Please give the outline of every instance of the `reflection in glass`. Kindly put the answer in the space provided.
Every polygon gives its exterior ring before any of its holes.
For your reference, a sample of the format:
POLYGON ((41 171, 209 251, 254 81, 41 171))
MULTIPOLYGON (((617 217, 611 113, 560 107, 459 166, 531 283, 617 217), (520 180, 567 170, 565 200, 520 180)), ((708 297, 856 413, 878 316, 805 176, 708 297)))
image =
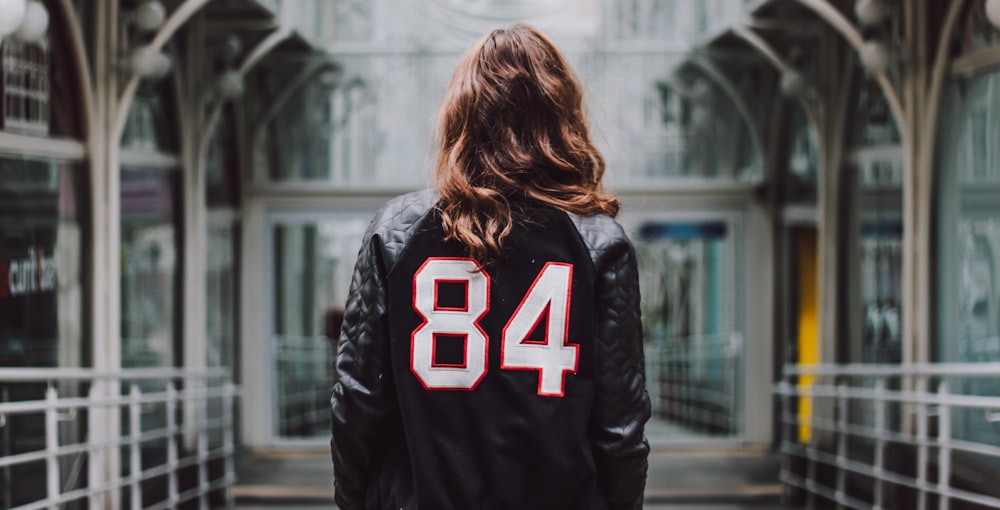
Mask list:
MULTIPOLYGON (((237 250, 236 241, 238 229, 236 223, 209 223, 207 234, 205 277, 206 281, 205 323, 206 327, 206 367, 226 367, 233 378, 239 381, 234 373, 238 367, 235 362, 237 326, 237 268, 236 264, 237 250)), ((215 429, 208 432, 209 447, 221 445, 224 438, 224 430, 215 429)), ((210 405, 207 410, 207 420, 221 419, 225 412, 222 405, 210 405)))
POLYGON ((992 73, 962 79, 949 89, 949 111, 956 112, 946 121, 949 125, 940 132, 950 135, 942 143, 942 159, 938 176, 940 184, 939 250, 946 264, 942 264, 940 280, 943 292, 939 304, 942 310, 942 361, 1000 361, 1000 274, 997 270, 1000 259, 1000 157, 996 141, 1000 135, 1000 123, 996 113, 1000 107, 1000 73, 992 73))
POLYGON ((732 229, 724 222, 647 222, 638 227, 636 249, 639 264, 644 328, 646 337, 647 384, 656 420, 651 423, 651 433, 662 433, 671 436, 701 435, 730 436, 740 433, 738 389, 740 385, 742 354, 742 338, 735 329, 734 310, 736 293, 735 264, 732 229))
MULTIPOLYGON (((937 360, 944 362, 1000 362, 1000 149, 1000 116, 1000 72, 993 70, 982 74, 955 76, 949 86, 943 111, 948 114, 941 129, 935 191, 937 205, 937 293, 937 360)), ((978 441, 1000 446, 1000 428, 980 411, 953 411, 952 430, 954 437, 978 441)), ((996 377, 956 381, 960 393, 972 395, 998 395, 1000 385, 996 377)))
MULTIPOLYGON (((861 129, 853 130, 854 139, 850 141, 853 148, 864 147, 875 147, 900 144, 901 138, 889 105, 877 82, 873 79, 863 79, 859 88, 855 112, 855 122, 860 125, 861 129)), ((861 75, 864 71, 856 70, 856 74, 861 75)))
POLYGON ((178 200, 175 174, 161 171, 123 169, 121 173, 121 309, 122 366, 129 367, 175 366, 175 303, 178 285, 178 233, 179 217, 176 205, 178 200))
POLYGON ((789 107, 789 130, 792 134, 790 141, 787 163, 787 173, 784 182, 786 198, 789 202, 815 202, 818 195, 819 151, 815 131, 802 104, 796 101, 789 107))
POLYGON ((236 207, 239 203, 239 171, 235 154, 237 146, 232 120, 233 112, 232 108, 225 108, 212 134, 206 155, 205 174, 206 201, 209 207, 236 207))
POLYGON ((986 16, 986 1, 976 1, 971 3, 965 14, 965 18, 956 31, 955 37, 957 41, 954 47, 961 52, 966 53, 993 47, 1000 43, 1000 34, 986 16))
POLYGON ((207 234, 206 265, 206 296, 207 366, 234 368, 234 350, 236 331, 236 235, 237 227, 233 224, 223 223, 209 225, 207 234))
POLYGON ((22 42, 14 37, 4 37, 0 45, 0 60, 2 67, 0 74, 3 80, 0 92, 2 99, 0 126, 3 130, 20 132, 40 136, 47 136, 49 132, 51 83, 50 82, 50 51, 48 39, 44 39, 37 43, 22 42))
POLYGON ((335 358, 340 326, 353 268, 365 229, 370 219, 367 214, 309 223, 280 223, 273 227, 274 287, 274 334, 273 341, 277 395, 276 404, 276 435, 287 438, 315 437, 329 434, 329 392, 333 382, 331 361, 335 358))
POLYGON ((126 123, 122 137, 122 148, 171 153, 177 152, 178 146, 175 116, 177 111, 172 80, 166 78, 159 81, 142 80, 136 92, 133 101, 128 111, 126 123))
POLYGON ((330 108, 331 131, 330 146, 332 181, 339 184, 359 184, 374 181, 378 174, 372 171, 375 159, 374 142, 374 113, 375 100, 366 84, 357 78, 334 90, 330 108))
MULTIPOLYGON (((85 339, 83 300, 84 294, 85 238, 82 226, 86 219, 78 181, 83 175, 81 166, 59 162, 0 156, 0 367, 79 367, 87 362, 85 339)), ((5 467, 0 474, 0 507, 7 508, 45 501, 46 494, 44 461, 5 467)), ((45 450, 45 417, 43 413, 15 414, 6 416, 0 431, 0 457, 45 450)), ((0 385, 0 402, 44 399, 47 383, 20 383, 8 381, 0 385)), ((61 427, 60 444, 80 443, 84 433, 79 421, 61 427)), ((71 397, 86 393, 77 383, 59 383, 57 389, 62 397, 71 397)), ((79 488, 78 484, 62 478, 68 489, 79 488)))
POLYGON ((60 366, 80 366, 83 361, 82 259, 84 255, 78 189, 75 181, 82 170, 70 164, 45 161, 2 157, 0 161, 0 318, 0 365, 45 367, 60 366))
MULTIPOLYGON (((628 181, 635 184, 655 179, 682 177, 748 181, 754 181, 761 177, 759 157, 753 143, 752 134, 739 110, 717 85, 697 72, 688 70, 671 80, 654 83, 655 94, 647 94, 644 113, 632 119, 623 119, 619 122, 624 126, 635 123, 637 119, 647 119, 629 142, 630 158, 622 168, 629 171, 628 181), (641 150, 636 150, 636 143, 642 144, 641 150), (727 140, 726 144, 719 144, 718 140, 727 140)), ((610 153, 611 167, 616 168, 613 149, 610 153)))
POLYGON ((266 165, 264 173, 270 181, 329 180, 331 169, 330 139, 333 133, 331 102, 333 98, 328 88, 315 81, 299 89, 281 108, 260 134, 263 143, 257 144, 257 149, 270 151, 257 161, 266 165))
POLYGON ((959 355, 961 361, 1000 361, 1000 284, 999 266, 1000 262, 1000 215, 989 218, 963 218, 958 229, 959 245, 962 255, 960 263, 961 293, 958 304, 961 341, 959 355))
POLYGON ((900 322, 902 298, 902 241, 903 225, 897 221, 875 221, 862 225, 860 247, 861 253, 860 266, 861 300, 863 309, 862 332, 863 351, 860 362, 895 363, 901 361, 901 326, 900 322))
POLYGON ((855 282, 851 296, 852 321, 850 346, 846 355, 849 362, 880 363, 899 363, 902 359, 901 339, 902 309, 902 239, 904 227, 902 217, 903 152, 898 128, 887 101, 876 81, 866 78, 859 68, 854 72, 860 81, 854 111, 848 173, 853 178, 851 192, 854 212, 851 217, 855 234, 852 238, 851 275, 855 282))

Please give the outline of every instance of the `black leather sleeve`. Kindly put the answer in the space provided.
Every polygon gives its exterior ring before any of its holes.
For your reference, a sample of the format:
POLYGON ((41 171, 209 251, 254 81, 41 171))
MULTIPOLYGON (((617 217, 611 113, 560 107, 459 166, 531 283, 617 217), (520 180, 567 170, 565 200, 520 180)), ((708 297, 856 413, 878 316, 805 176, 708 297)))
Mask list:
POLYGON ((645 423, 650 418, 650 406, 645 384, 642 330, 640 315, 637 261, 632 247, 621 228, 610 219, 597 217, 580 220, 578 227, 594 258, 597 277, 596 292, 596 322, 599 351, 599 386, 590 421, 591 446, 596 463, 598 485, 611 509, 641 509, 648 465, 649 446, 644 434, 645 423))
POLYGON ((431 190, 401 196, 391 201, 376 214, 364 236, 352 279, 343 320, 336 363, 336 378, 331 397, 332 432, 331 451, 334 469, 336 503, 341 510, 351 510, 363 508, 372 479, 373 467, 381 454, 377 447, 383 439, 387 423, 396 406, 392 377, 389 343, 387 277, 400 253, 405 249, 408 240, 437 199, 437 193, 431 190))
POLYGON ((331 450, 334 467, 336 503, 341 510, 362 509, 365 501, 373 459, 377 453, 373 451, 393 401, 385 393, 391 390, 383 379, 389 375, 388 328, 386 320, 387 305, 384 267, 381 260, 381 244, 379 236, 373 234, 374 222, 365 237, 355 268, 344 318, 336 363, 337 381, 334 386, 331 398, 332 429, 331 450))

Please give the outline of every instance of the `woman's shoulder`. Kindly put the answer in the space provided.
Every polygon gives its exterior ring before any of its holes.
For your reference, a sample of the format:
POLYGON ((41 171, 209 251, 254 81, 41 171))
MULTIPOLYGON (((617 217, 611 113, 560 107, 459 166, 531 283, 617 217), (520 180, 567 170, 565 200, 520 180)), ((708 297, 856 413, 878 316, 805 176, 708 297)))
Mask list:
POLYGON ((393 229, 407 228, 421 219, 432 209, 441 196, 433 188, 404 194, 396 197, 387 202, 376 214, 372 222, 372 230, 393 229))
POLYGON ((615 248, 631 248, 631 242, 624 228, 612 217, 603 213, 596 213, 581 215, 567 212, 567 216, 578 232, 582 241, 590 253, 592 260, 596 263, 602 256, 615 248))

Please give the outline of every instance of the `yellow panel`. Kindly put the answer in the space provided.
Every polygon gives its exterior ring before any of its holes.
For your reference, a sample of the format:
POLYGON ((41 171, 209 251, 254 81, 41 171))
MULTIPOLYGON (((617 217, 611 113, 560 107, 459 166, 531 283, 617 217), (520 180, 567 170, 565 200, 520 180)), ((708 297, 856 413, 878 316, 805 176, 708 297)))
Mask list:
MULTIPOLYGON (((819 362, 820 343, 819 332, 818 279, 817 234, 816 229, 802 229, 796 231, 796 244, 798 275, 798 357, 797 364, 814 364, 819 362)), ((811 438, 811 429, 808 424, 812 413, 812 398, 802 397, 799 401, 799 441, 808 442, 811 438)), ((799 380, 799 388, 805 388, 811 386, 815 380, 813 376, 802 376, 799 380)))

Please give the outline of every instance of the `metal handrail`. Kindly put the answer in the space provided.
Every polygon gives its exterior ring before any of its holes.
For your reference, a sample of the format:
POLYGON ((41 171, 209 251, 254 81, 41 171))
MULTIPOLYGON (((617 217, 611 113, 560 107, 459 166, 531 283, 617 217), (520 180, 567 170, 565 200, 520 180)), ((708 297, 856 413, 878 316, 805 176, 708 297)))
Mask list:
MULTIPOLYGON (((40 462, 45 462, 44 498, 14 508, 21 510, 52 508, 75 501, 87 502, 91 508, 105 507, 128 493, 132 508, 173 508, 184 501, 198 500, 200 508, 208 508, 210 494, 219 491, 228 506, 232 506, 231 487, 235 480, 233 457, 235 451, 233 407, 238 391, 225 369, 190 370, 163 368, 105 371, 77 368, 0 368, 0 384, 9 387, 45 383, 43 398, 0 403, 0 429, 10 426, 10 416, 38 417, 39 433, 44 439, 37 449, 9 455, 0 455, 0 469, 9 470, 40 462), (60 423, 75 420, 86 412, 87 437, 63 444, 60 435, 60 423), (161 477, 167 480, 166 499, 158 502, 143 501, 142 482, 161 477), (75 457, 78 463, 86 455, 91 475, 78 488, 76 468, 67 478, 61 468, 61 459, 75 457), (154 465, 142 465, 148 458, 141 452, 148 447, 165 449, 165 460, 154 465), (60 396, 58 389, 73 383, 89 387, 87 396, 60 396), (128 457, 128 473, 102 465, 102 461, 117 463, 120 450, 128 457), (187 486, 180 479, 180 471, 192 468, 197 472, 197 481, 187 486), (119 416, 128 426, 126 433, 108 435, 106 429, 118 430, 119 416), (222 461, 221 474, 209 469, 209 463, 222 461), (149 391, 151 384, 163 389, 149 391), (147 411, 164 410, 152 416, 147 411)), ((17 484, 5 484, 9 490, 16 490, 17 484)))
POLYGON ((1000 470, 1000 445, 997 440, 997 411, 1000 407, 1000 363, 909 364, 898 365, 848 364, 786 365, 784 379, 776 385, 775 392, 782 400, 781 423, 782 439, 779 451, 782 456, 781 480, 787 485, 804 491, 810 508, 821 498, 849 508, 885 508, 892 503, 892 491, 903 490, 914 492, 918 510, 934 506, 946 510, 953 501, 963 501, 1000 510, 1000 494, 993 493, 991 488, 963 486, 953 477, 956 454, 971 454, 992 464, 994 469, 1000 470), (887 456, 889 446, 912 451, 915 465, 896 466, 887 456), (990 391, 999 395, 984 395, 981 388, 984 378, 992 378, 998 383, 990 391), (869 479, 869 490, 860 490, 857 483, 847 484, 849 479, 869 479), (975 392, 962 383, 976 383, 975 392))
POLYGON ((949 376, 972 377, 1000 377, 1000 362, 986 362, 984 363, 914 363, 902 365, 896 364, 789 364, 784 367, 784 373, 786 377, 797 375, 832 376, 903 376, 944 377, 949 376))
POLYGON ((699 433, 704 432, 727 435, 738 435, 740 431, 741 401, 739 392, 742 369, 742 336, 738 333, 722 335, 658 338, 645 351, 647 387, 652 404, 654 415, 660 416, 670 423, 699 433))
POLYGON ((202 379, 221 378, 230 378, 230 370, 223 368, 209 368, 201 370, 190 370, 158 367, 125 369, 114 371, 101 371, 85 368, 42 368, 0 367, 0 382, 39 382, 62 381, 105 380, 145 380, 182 379, 198 378, 202 379))

